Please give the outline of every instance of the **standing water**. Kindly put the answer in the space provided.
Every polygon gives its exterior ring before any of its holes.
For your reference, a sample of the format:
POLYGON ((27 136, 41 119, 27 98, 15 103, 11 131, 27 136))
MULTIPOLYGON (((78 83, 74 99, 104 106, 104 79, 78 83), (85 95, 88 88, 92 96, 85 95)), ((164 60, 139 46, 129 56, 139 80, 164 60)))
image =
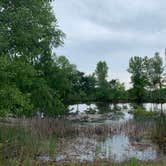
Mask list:
MULTIPOLYGON (((80 104, 68 106, 71 114, 69 115, 69 119, 74 121, 76 125, 81 126, 92 128, 96 128, 103 125, 112 128, 113 131, 119 128, 119 132, 113 134, 107 133, 109 134, 98 136, 92 133, 90 136, 84 135, 79 135, 72 138, 65 138, 58 143, 57 149, 57 153, 55 159, 57 161, 80 161, 78 162, 87 161, 93 161, 97 159, 105 159, 118 162, 122 162, 130 159, 134 157, 139 160, 145 161, 154 160, 166 157, 158 148, 159 147, 152 142, 151 138, 144 134, 148 132, 146 125, 140 124, 142 125, 136 123, 133 115, 134 107, 132 104, 108 104, 101 103, 97 104, 80 104), (120 127, 118 126, 123 126, 125 130, 120 127), (136 130, 133 126, 136 124, 136 130)), ((148 111, 159 111, 161 107, 160 105, 148 103, 142 106, 148 111)), ((161 106, 166 110, 166 103, 161 106)))

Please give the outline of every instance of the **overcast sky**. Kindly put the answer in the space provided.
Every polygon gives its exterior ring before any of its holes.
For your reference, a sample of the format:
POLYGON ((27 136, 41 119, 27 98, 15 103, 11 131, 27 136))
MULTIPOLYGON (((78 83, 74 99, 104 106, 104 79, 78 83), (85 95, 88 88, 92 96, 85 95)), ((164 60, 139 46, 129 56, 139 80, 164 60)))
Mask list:
POLYGON ((164 57, 164 49, 166 46, 166 0, 55 0, 53 3, 54 10, 61 30, 66 33, 67 38, 66 38, 64 46, 56 50, 57 55, 65 55, 70 61, 72 63, 76 64, 78 69, 88 74, 94 72, 97 62, 101 60, 105 60, 109 67, 109 79, 119 79, 129 86, 130 78, 128 72, 127 74, 128 63, 131 56, 152 56, 158 50, 164 57))

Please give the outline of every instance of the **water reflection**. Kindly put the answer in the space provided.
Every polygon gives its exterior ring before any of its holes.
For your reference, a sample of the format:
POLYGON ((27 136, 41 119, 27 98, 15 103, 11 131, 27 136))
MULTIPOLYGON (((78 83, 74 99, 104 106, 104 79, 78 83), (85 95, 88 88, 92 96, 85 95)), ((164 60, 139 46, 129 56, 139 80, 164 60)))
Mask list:
POLYGON ((96 159, 108 159, 120 162, 123 161, 130 159, 133 157, 137 158, 139 160, 145 160, 143 161, 153 160, 157 158, 158 154, 155 146, 149 142, 143 143, 142 144, 138 143, 133 144, 128 137, 122 134, 118 134, 120 135, 115 135, 112 137, 108 137, 100 139, 90 138, 81 138, 79 137, 75 139, 71 140, 67 140, 62 143, 64 144, 60 146, 65 148, 61 149, 58 149, 59 154, 58 152, 57 156, 61 156, 64 160, 71 160, 88 161, 92 161, 96 159))
POLYGON ((101 113, 111 112, 112 110, 109 103, 104 103, 100 102, 102 103, 96 103, 96 106, 99 114, 100 113, 103 114, 101 113))
POLYGON ((131 106, 128 104, 120 104, 100 103, 96 103, 94 104, 88 104, 90 105, 84 104, 80 104, 69 106, 70 111, 71 115, 69 119, 74 121, 77 122, 81 121, 82 122, 83 122, 85 118, 85 122, 89 122, 92 124, 93 122, 93 125, 98 123, 109 124, 117 123, 127 121, 133 118, 133 115, 131 114, 132 110, 131 106))
MULTIPOLYGON (((153 160, 165 155, 163 154, 166 150, 166 146, 161 142, 157 142, 158 147, 149 140, 142 140, 142 135, 140 139, 134 138, 128 135, 121 133, 122 134, 115 135, 111 137, 105 137, 101 139, 87 138, 77 138, 66 142, 70 143, 64 146, 63 152, 70 154, 71 155, 67 157, 72 157, 79 160, 85 160, 92 161, 97 158, 106 159, 113 159, 117 161, 123 161, 130 158, 135 157, 140 160, 153 160), (164 151, 163 149, 164 146, 164 151)), ((141 107, 135 104, 131 103, 122 104, 102 103, 95 103, 93 104, 83 104, 73 105, 69 107, 72 111, 70 112, 78 112, 78 114, 91 113, 97 115, 105 115, 104 120, 86 123, 85 125, 90 124, 97 125, 99 124, 116 125, 120 123, 131 122, 130 120, 134 121, 133 117, 133 113, 136 108, 141 107)), ((162 140, 166 138, 166 119, 164 119, 165 115, 163 114, 161 118, 158 118, 159 122, 156 127, 157 134, 158 140, 164 141, 162 140)), ((161 110, 166 112, 166 104, 145 103, 140 106, 146 111, 154 111, 161 112, 161 110)), ((144 127, 142 124, 137 126, 137 130, 139 131, 144 127)), ((61 154, 65 159, 65 155, 61 153, 61 154)), ((137 137, 139 134, 137 132, 137 137)), ((128 129, 131 130, 131 128, 128 129)))
POLYGON ((68 109, 69 109, 70 113, 84 113, 90 109, 93 109, 97 111, 97 108, 95 104, 73 104, 75 105, 70 105, 68 109))
POLYGON ((99 113, 103 114, 101 113, 115 112, 119 111, 119 112, 125 109, 126 107, 126 106, 122 104, 118 104, 110 103, 112 104, 108 103, 96 103, 96 106, 98 110, 98 114, 99 113))
MULTIPOLYGON (((131 103, 127 103, 123 104, 119 103, 117 104, 109 103, 105 103, 99 102, 101 103, 84 104, 80 104, 70 105, 69 108, 70 113, 76 113, 76 112, 80 113, 84 113, 90 111, 90 110, 95 112, 102 113, 117 111, 123 111, 125 110, 132 111, 138 107, 138 105, 137 104, 131 103)), ((139 106, 143 107, 145 110, 150 111, 161 111, 161 108, 164 111, 166 111, 166 103, 162 104, 150 103, 145 103, 141 105, 139 105, 139 106)))
MULTIPOLYGON (((108 158, 106 159, 113 158, 117 161, 123 161, 127 159, 129 159, 133 157, 137 158, 139 160, 152 160, 156 158, 157 156, 156 150, 155 149, 152 145, 148 144, 144 144, 144 148, 140 150, 139 148, 136 148, 136 143, 135 146, 131 143, 128 137, 122 134, 120 135, 116 135, 111 138, 106 138, 104 141, 100 142, 99 141, 100 151, 99 156, 102 156, 102 158, 108 158)), ((139 146, 141 146, 140 144, 139 146)))
POLYGON ((166 103, 163 104, 159 103, 161 104, 155 103, 146 103, 142 105, 144 106, 143 107, 148 111, 162 111, 160 110, 165 111, 166 111, 166 103))

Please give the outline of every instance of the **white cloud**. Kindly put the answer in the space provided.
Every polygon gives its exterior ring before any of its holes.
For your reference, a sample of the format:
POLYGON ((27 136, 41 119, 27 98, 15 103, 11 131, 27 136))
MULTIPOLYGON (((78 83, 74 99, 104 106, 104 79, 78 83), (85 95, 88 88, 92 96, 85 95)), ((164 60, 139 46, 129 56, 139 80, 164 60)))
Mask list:
POLYGON ((58 54, 62 54, 67 56, 71 62, 76 64, 80 70, 82 70, 87 73, 93 72, 96 64, 99 60, 106 60, 110 68, 109 76, 112 78, 117 77, 129 85, 129 75, 126 70, 128 66, 128 61, 131 56, 152 56, 156 51, 160 51, 164 52, 164 48, 166 47, 166 42, 165 38, 166 34, 166 23, 165 19, 166 15, 166 9, 165 11, 166 1, 164 0, 115 0, 57 0, 52 3, 61 29, 66 33, 67 37, 64 47, 56 50, 58 54))

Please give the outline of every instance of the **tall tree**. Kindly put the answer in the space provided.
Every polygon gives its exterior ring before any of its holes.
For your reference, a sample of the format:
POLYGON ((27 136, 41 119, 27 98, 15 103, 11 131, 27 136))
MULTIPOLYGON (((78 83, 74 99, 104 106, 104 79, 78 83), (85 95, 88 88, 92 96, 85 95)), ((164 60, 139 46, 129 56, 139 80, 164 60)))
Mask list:
POLYGON ((144 99, 145 95, 145 89, 148 83, 148 80, 146 70, 146 58, 136 57, 137 56, 133 57, 132 57, 129 62, 129 67, 128 71, 131 75, 131 82, 133 85, 133 89, 132 87, 131 93, 133 100, 137 102, 137 103, 141 103, 144 99))
POLYGON ((99 61, 97 64, 96 70, 95 72, 97 79, 97 99, 100 100, 106 101, 109 100, 109 82, 108 84, 106 77, 107 79, 108 71, 108 67, 105 61, 101 62, 103 61, 99 61))
POLYGON ((52 47, 57 47, 63 43, 63 39, 62 41, 64 35, 61 30, 58 29, 57 25, 57 21, 52 11, 49 0, 38 1, 40 0, 16 0, 14 1, 10 0, 8 1, 4 0, 0 0, 0 31, 1 29, 0 38, 0 53, 7 54, 11 57, 20 56, 25 56, 27 60, 33 63, 37 63, 44 58, 46 60, 46 56, 51 55, 51 51, 52 47))
MULTIPOLYGON (((16 108, 20 108, 23 110, 43 110, 47 113, 56 114, 64 108, 61 97, 58 90, 52 86, 51 82, 52 76, 57 68, 53 57, 52 50, 53 46, 55 48, 63 44, 64 33, 58 28, 56 18, 52 11, 50 0, 14 0, 5 1, 7 0, 1 0, 0 3, 0 56, 6 65, 5 67, 3 63, 0 64, 0 72, 5 79, 0 84, 0 90, 1 110, 9 110, 5 112, 14 113, 13 110, 19 110, 16 108), (6 104, 2 97, 8 94, 8 89, 12 93, 8 105, 11 105, 9 109, 6 109, 6 104), (8 88, 3 88, 5 84, 8 88), (12 92, 10 89, 13 88, 12 92)), ((17 112, 23 112, 22 110, 17 112)))
POLYGON ((156 53, 155 55, 151 60, 152 74, 150 80, 151 78, 151 81, 153 84, 157 89, 161 89, 163 85, 163 78, 164 70, 163 61, 159 54, 160 53, 156 53))
POLYGON ((96 71, 95 71, 97 78, 97 79, 99 83, 99 84, 103 82, 104 80, 105 82, 108 74, 108 67, 105 61, 99 61, 97 64, 96 71))
POLYGON ((160 56, 158 52, 154 54, 156 55, 155 56, 151 58, 147 58, 146 64, 147 68, 148 82, 148 90, 152 91, 150 93, 150 94, 153 101, 156 102, 158 99, 159 101, 161 97, 160 93, 162 88, 164 84, 164 69, 163 60, 160 56))

